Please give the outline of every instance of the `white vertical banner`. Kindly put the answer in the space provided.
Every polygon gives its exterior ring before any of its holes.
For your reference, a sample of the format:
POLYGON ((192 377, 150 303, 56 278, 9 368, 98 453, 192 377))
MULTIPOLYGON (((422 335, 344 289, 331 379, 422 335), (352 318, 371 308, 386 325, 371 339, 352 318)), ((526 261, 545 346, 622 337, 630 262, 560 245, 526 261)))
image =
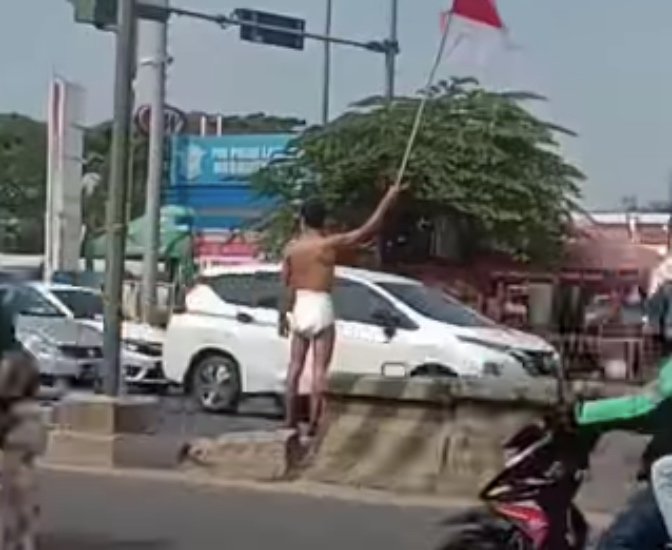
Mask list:
POLYGON ((45 279, 50 280, 56 271, 77 271, 79 266, 82 228, 82 204, 81 197, 83 170, 84 106, 85 94, 83 88, 56 76, 50 84, 48 111, 48 144, 47 201, 45 217, 45 279))

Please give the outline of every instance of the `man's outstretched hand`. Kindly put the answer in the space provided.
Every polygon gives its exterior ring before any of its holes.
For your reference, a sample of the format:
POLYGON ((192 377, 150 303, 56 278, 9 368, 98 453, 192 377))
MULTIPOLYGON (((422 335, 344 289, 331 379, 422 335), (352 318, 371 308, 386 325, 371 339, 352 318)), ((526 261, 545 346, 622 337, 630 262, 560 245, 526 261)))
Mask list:
POLYGON ((387 191, 387 195, 390 199, 395 200, 399 197, 400 194, 408 188, 408 183, 404 181, 395 182, 395 181, 388 186, 387 191))

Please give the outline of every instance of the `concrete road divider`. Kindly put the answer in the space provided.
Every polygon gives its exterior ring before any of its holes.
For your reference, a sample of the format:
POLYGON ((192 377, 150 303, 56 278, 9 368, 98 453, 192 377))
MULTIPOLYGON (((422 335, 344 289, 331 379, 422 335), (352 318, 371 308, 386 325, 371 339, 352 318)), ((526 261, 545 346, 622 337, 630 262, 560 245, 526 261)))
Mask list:
MULTIPOLYGON (((507 381, 499 378, 455 379, 388 378, 335 374, 330 381, 327 399, 327 415, 324 437, 311 465, 304 473, 305 478, 314 481, 387 490, 474 497, 485 482, 501 469, 503 463, 502 444, 522 426, 540 417, 557 403, 557 385, 553 379, 526 379, 518 381, 507 381)), ((576 388, 581 395, 599 396, 609 390, 598 384, 581 384, 576 388)))
POLYGON ((227 434, 215 439, 204 438, 193 441, 184 450, 182 466, 183 470, 204 472, 219 478, 264 481, 274 481, 284 479, 290 474, 292 459, 300 445, 297 434, 289 430, 278 430, 276 431, 248 432, 227 434))
POLYGON ((104 396, 85 394, 68 394, 56 405, 54 413, 55 424, 49 435, 49 444, 45 460, 49 463, 73 466, 102 467, 173 468, 178 466, 183 441, 155 434, 158 418, 158 402, 156 398, 145 396, 126 396, 113 398, 104 396))

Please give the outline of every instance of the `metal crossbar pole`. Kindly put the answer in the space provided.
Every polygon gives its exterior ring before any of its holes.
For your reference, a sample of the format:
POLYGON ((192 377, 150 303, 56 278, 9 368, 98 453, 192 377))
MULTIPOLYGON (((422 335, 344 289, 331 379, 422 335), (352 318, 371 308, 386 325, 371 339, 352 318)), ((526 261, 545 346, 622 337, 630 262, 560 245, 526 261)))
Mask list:
POLYGON ((337 44, 360 48, 386 55, 391 49, 396 55, 397 45, 386 41, 372 41, 366 42, 306 31, 262 24, 257 22, 243 21, 233 16, 221 14, 210 14, 189 9, 176 7, 159 8, 153 5, 147 5, 140 3, 139 7, 141 11, 140 17, 142 18, 142 7, 151 10, 153 14, 163 10, 166 14, 193 18, 215 23, 223 27, 232 26, 246 26, 261 30, 281 32, 285 34, 337 44))

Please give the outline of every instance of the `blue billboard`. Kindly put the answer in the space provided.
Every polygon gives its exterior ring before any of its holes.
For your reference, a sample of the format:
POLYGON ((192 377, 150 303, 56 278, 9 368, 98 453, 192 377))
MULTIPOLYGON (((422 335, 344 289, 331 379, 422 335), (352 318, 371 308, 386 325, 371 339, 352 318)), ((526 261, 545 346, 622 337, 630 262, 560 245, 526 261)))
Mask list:
POLYGON ((199 229, 234 229, 245 226, 261 217, 273 204, 272 199, 259 197, 250 186, 250 176, 273 159, 282 157, 288 144, 295 136, 291 134, 248 134, 242 135, 208 136, 177 136, 172 139, 169 185, 164 189, 164 203, 192 208, 195 213, 195 227, 199 229))
POLYGON ((171 185, 210 185, 246 183, 251 175, 272 160, 282 156, 290 140, 295 136, 291 134, 248 134, 204 137, 200 136, 178 136, 173 138, 171 161, 171 185))

